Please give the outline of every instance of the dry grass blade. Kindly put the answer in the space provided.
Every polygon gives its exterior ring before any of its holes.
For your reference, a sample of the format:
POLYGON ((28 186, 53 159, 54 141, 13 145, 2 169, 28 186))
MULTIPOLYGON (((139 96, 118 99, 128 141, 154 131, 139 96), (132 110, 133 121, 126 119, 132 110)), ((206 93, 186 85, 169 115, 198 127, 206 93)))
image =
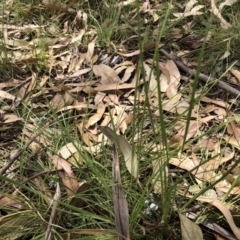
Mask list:
POLYGON ((113 200, 114 208, 115 218, 118 234, 118 240, 129 239, 130 239, 129 228, 129 220, 128 205, 123 189, 122 189, 120 172, 119 159, 117 151, 116 146, 114 146, 113 155, 112 171, 113 179, 113 184, 112 188, 113 194, 113 200))

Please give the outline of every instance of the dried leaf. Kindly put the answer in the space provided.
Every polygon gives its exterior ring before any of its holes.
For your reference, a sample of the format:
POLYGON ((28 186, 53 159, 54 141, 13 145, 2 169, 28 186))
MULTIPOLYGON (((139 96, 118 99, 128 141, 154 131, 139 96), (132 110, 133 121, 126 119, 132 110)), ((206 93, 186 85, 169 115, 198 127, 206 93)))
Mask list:
MULTIPOLYGON (((226 219, 230 227, 237 238, 238 239, 240 239, 240 230, 235 224, 232 216, 230 211, 229 210, 220 200, 213 198, 211 198, 207 197, 201 196, 196 199, 199 201, 201 201, 206 202, 211 204, 220 210, 226 219)), ((191 197, 192 199, 192 196, 191 197)))
POLYGON ((200 227, 195 223, 190 220, 185 216, 181 214, 179 214, 180 221, 181 225, 181 230, 182 240, 191 240, 195 239, 196 240, 203 240, 203 235, 200 227))
POLYGON ((89 186, 89 184, 85 181, 84 181, 80 183, 79 186, 78 190, 76 192, 78 195, 75 196, 77 197, 72 198, 69 204, 76 207, 81 208, 85 205, 85 202, 82 197, 81 199, 79 196, 79 193, 83 193, 88 190, 89 186))
POLYGON ((200 179, 200 180, 204 178, 204 170, 201 165, 200 167, 199 164, 194 162, 193 160, 188 157, 183 155, 184 154, 179 154, 180 156, 181 157, 177 158, 174 157, 170 159, 169 163, 175 166, 188 171, 192 173, 196 178, 200 179), (193 170, 194 169, 196 170, 193 170))
POLYGON ((238 80, 239 82, 240 80, 240 71, 236 69, 231 69, 230 71, 238 80))
POLYGON ((88 45, 88 52, 86 54, 86 59, 87 63, 91 63, 92 61, 93 54, 94 52, 95 42, 90 42, 88 45))
POLYGON ((106 84, 119 83, 120 81, 120 79, 114 70, 108 66, 104 64, 100 64, 98 65, 93 65, 93 71, 96 76, 100 76, 101 78, 101 82, 104 86, 106 84))
POLYGON ((114 146, 113 154, 112 171, 112 177, 113 175, 112 182, 113 199, 114 207, 114 211, 116 224, 118 235, 118 240, 130 240, 129 223, 129 214, 128 205, 121 182, 120 169, 119 159, 117 151, 116 146, 114 146))
POLYGON ((125 89, 132 89, 136 87, 136 83, 126 84, 119 84, 113 83, 115 84, 111 84, 101 85, 99 86, 94 88, 94 90, 99 91, 113 91, 113 90, 115 91, 125 89))
POLYGON ((5 91, 1 90, 0 91, 0 98, 2 98, 6 99, 4 98, 14 100, 15 98, 15 96, 5 91))
POLYGON ((117 54, 121 55, 119 56, 130 57, 135 56, 140 54, 140 50, 137 50, 131 53, 125 53, 117 52, 117 54))
POLYGON ((220 12, 222 10, 224 6, 232 6, 235 2, 236 4, 237 0, 226 0, 220 4, 219 7, 220 12))
POLYGON ((60 171, 58 172, 60 177, 62 181, 66 187, 66 191, 68 195, 68 196, 72 196, 78 189, 79 188, 79 184, 76 177, 73 172, 71 166, 68 162, 61 158, 55 155, 48 154, 49 157, 52 161, 57 170, 63 170, 66 172, 64 173, 60 171))
POLYGON ((232 25, 225 20, 222 16, 220 12, 216 6, 215 4, 215 0, 211 0, 211 5, 212 9, 211 9, 214 15, 219 19, 221 23, 221 27, 224 29, 228 29, 232 27, 232 25))
POLYGON ((136 68, 135 66, 129 66, 125 71, 124 75, 120 81, 122 83, 126 82, 127 81, 128 81, 131 76, 133 72, 136 68))
POLYGON ((200 12, 198 11, 204 7, 206 6, 202 5, 198 5, 194 7, 195 4, 199 2, 196 0, 190 0, 187 4, 185 8, 185 9, 184 13, 174 13, 172 14, 178 18, 186 17, 191 16, 200 15, 204 13, 200 12))
POLYGON ((103 103, 99 103, 97 113, 90 117, 86 125, 85 126, 86 130, 87 129, 91 126, 95 124, 100 120, 101 120, 102 117, 105 112, 105 108, 106 109, 104 104, 103 103))
POLYGON ((99 128, 115 145, 119 147, 124 157, 125 162, 128 170, 132 175, 134 177, 137 179, 138 179, 138 162, 136 153, 133 152, 131 147, 129 143, 121 136, 117 135, 111 128, 107 127, 99 126, 99 128))
POLYGON ((65 145, 58 151, 58 155, 59 153, 65 160, 69 158, 70 156, 78 151, 82 150, 82 149, 81 145, 77 144, 79 145, 74 145, 73 143, 69 143, 65 145))

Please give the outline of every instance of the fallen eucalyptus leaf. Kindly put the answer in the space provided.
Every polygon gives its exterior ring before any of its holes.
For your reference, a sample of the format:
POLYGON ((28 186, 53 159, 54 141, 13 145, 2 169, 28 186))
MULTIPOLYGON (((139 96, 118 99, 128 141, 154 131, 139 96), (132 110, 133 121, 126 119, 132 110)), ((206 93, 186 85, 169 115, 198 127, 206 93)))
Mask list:
POLYGON ((125 162, 128 170, 131 174, 133 176, 137 179, 138 177, 138 162, 136 153, 133 153, 132 149, 130 145, 125 138, 116 134, 111 128, 104 126, 99 126, 99 128, 102 132, 104 134, 117 146, 119 147, 124 157, 125 162))
POLYGON ((180 221, 181 225, 181 230, 182 240, 190 240, 194 239, 197 240, 203 240, 203 235, 200 227, 195 223, 190 220, 185 216, 181 214, 179 214, 180 221))

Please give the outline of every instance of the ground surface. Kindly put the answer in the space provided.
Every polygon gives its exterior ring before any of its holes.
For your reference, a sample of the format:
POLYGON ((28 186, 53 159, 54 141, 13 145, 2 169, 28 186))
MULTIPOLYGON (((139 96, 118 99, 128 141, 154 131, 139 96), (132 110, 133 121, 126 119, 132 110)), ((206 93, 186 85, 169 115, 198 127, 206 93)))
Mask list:
POLYGON ((240 136, 238 98, 240 92, 239 49, 239 4, 235 1, 130 1, 62 1, 58 0, 28 1, 11 0, 4 3, 1 7, 2 20, 0 30, 1 35, 0 90, 0 173, 1 239, 197 239, 240 239, 238 206, 239 202, 239 164, 240 136))

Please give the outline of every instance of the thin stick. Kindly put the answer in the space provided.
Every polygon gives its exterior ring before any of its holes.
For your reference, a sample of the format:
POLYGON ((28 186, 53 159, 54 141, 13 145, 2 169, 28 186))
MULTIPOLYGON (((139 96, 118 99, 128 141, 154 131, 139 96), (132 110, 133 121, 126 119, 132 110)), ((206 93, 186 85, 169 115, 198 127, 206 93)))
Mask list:
MULTIPOLYGON (((179 68, 185 72, 190 75, 196 76, 197 75, 197 71, 186 66, 185 64, 178 60, 173 56, 169 54, 169 53, 162 49, 160 49, 160 52, 168 58, 174 61, 174 62, 179 68)), ((216 85, 221 88, 227 91, 233 95, 235 96, 239 96, 240 95, 240 91, 226 83, 226 82, 219 80, 216 85)), ((199 80, 207 83, 208 82, 214 81, 217 80, 207 75, 200 73, 199 72, 198 78, 199 80)))
POLYGON ((14 162, 28 147, 41 133, 43 131, 40 131, 40 132, 33 135, 33 136, 21 149, 17 150, 17 151, 14 155, 9 157, 9 159, 6 163, 0 170, 0 175, 3 175, 10 167, 14 162))

